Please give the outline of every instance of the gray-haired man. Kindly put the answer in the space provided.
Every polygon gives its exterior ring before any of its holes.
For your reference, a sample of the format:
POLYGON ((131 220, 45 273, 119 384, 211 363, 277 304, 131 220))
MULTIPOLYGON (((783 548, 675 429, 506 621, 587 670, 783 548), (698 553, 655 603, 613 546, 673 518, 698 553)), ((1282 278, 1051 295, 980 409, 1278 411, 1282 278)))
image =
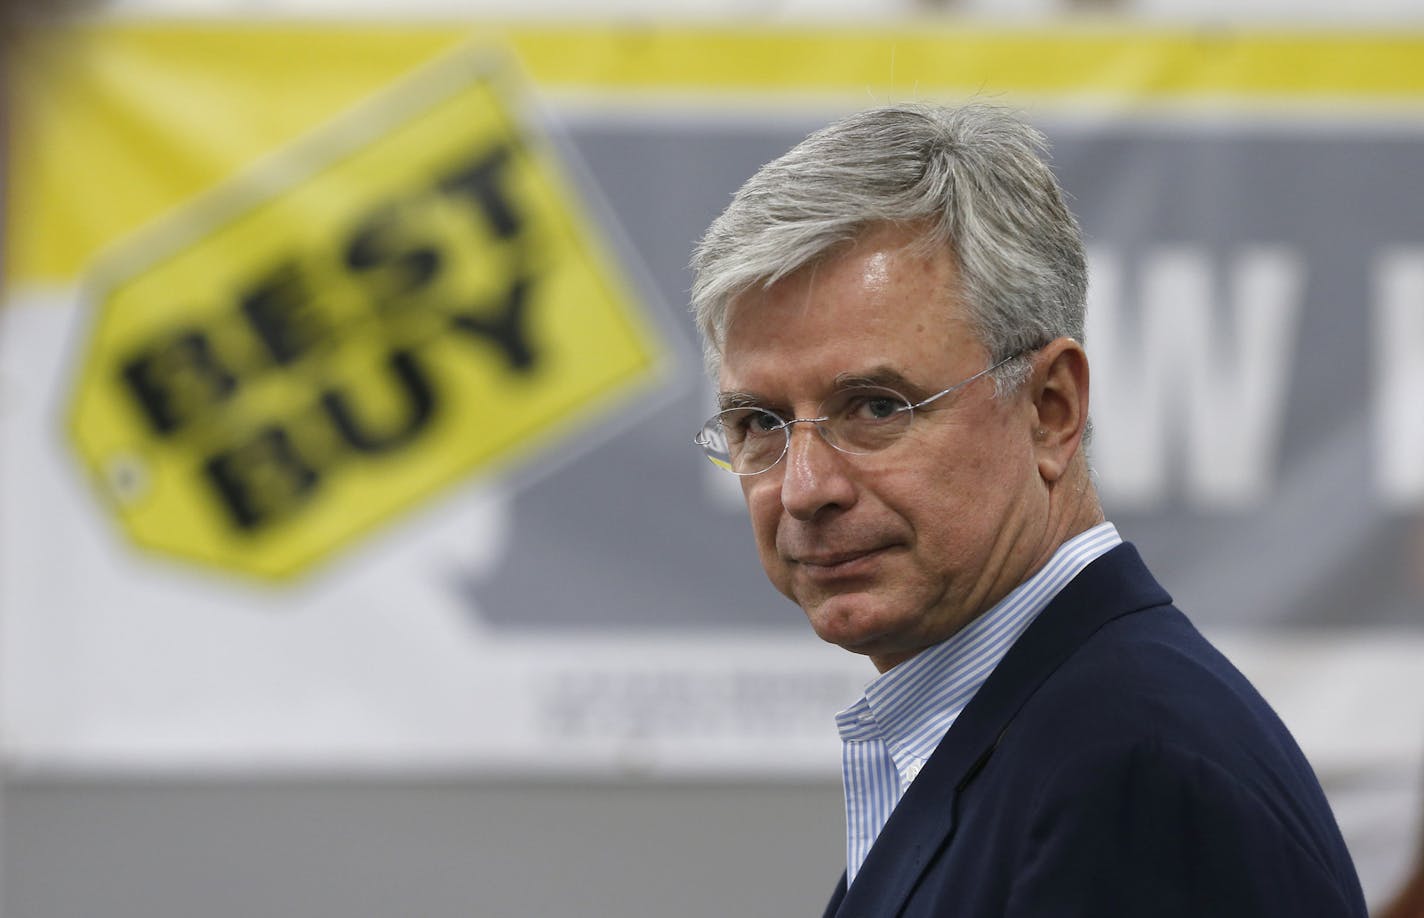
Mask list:
POLYGON ((817 132, 752 177, 707 232, 694 257, 694 306, 722 407, 696 438, 711 460, 741 478, 763 567, 776 587, 802 607, 819 637, 870 658, 881 674, 839 718, 847 805, 847 872, 826 913, 840 916, 1365 915, 1357 878, 1317 781, 1285 729, 1248 682, 1193 629, 1102 513, 1084 455, 1090 380, 1082 333, 1087 277, 1080 235, 1031 128, 995 107, 902 106, 861 113, 817 132))

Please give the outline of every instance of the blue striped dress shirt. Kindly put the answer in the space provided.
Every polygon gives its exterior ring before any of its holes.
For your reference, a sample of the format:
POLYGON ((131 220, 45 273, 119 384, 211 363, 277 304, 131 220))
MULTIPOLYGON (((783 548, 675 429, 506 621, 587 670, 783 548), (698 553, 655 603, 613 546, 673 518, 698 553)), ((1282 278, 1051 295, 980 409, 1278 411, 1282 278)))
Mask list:
POLYGON ((1014 642, 1057 593, 1089 563, 1123 541, 1114 526, 1107 521, 1066 541, 1041 570, 956 634, 878 676, 867 686, 863 698, 836 716, 837 725, 843 744, 842 762, 847 820, 847 883, 852 881, 894 808, 952 724, 1014 642))

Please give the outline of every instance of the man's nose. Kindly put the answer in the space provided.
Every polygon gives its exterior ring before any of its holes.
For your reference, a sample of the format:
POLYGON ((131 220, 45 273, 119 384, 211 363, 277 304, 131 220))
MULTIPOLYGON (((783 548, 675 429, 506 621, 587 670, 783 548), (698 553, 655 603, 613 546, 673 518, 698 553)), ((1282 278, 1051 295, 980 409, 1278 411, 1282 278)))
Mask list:
POLYGON ((781 500, 786 511, 797 520, 810 521, 832 508, 845 509, 855 501, 855 490, 846 461, 849 457, 831 446, 815 423, 801 422, 792 425, 787 452, 783 460, 784 466, 781 487, 781 500))

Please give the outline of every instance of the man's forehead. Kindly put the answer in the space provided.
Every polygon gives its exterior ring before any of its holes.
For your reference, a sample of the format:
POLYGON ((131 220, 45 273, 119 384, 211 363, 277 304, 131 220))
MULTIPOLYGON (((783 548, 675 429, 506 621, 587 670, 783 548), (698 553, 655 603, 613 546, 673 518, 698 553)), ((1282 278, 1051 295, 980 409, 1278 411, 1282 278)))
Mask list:
MULTIPOLYGON (((716 363, 716 383, 722 391, 748 391, 787 384, 791 380, 834 387, 854 381, 891 386, 901 382, 912 385, 923 378, 935 379, 964 365, 982 361, 990 353, 970 325, 947 309, 934 315, 908 309, 904 316, 892 315, 890 310, 880 310, 874 324, 863 325, 853 322, 830 322, 808 327, 802 322, 779 322, 774 307, 736 328, 738 333, 729 335, 716 363)), ((757 315, 757 305, 745 304, 744 319, 757 315)))
POLYGON ((854 380, 901 390, 933 384, 967 366, 972 373, 985 351, 968 322, 955 291, 953 259, 908 244, 907 234, 885 230, 860 237, 855 243, 766 286, 754 286, 730 300, 725 316, 718 384, 724 396, 741 400, 774 401, 781 405, 817 400, 854 380))

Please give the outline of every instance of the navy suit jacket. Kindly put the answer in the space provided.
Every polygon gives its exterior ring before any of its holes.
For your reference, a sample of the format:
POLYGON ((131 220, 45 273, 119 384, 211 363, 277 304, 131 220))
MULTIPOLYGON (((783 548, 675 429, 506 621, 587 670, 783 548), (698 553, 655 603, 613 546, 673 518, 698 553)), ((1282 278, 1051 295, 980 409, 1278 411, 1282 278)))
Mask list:
POLYGON ((843 876, 825 918, 1093 916, 1239 918, 1367 915, 1356 874, 1317 779, 1285 727, 1246 679, 1195 630, 1149 573, 1132 545, 1120 545, 1088 566, 1056 597, 1015 643, 946 735, 893 812, 848 892, 843 876))

